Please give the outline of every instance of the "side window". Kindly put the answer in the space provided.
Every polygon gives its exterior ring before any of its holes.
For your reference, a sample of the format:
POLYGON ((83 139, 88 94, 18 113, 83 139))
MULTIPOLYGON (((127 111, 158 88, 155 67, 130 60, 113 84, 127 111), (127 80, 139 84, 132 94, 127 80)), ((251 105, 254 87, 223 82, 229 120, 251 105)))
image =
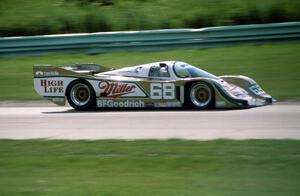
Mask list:
POLYGON ((162 63, 158 65, 152 65, 154 66, 150 67, 149 73, 149 77, 170 77, 170 72, 169 74, 168 66, 166 64, 162 64, 162 63))

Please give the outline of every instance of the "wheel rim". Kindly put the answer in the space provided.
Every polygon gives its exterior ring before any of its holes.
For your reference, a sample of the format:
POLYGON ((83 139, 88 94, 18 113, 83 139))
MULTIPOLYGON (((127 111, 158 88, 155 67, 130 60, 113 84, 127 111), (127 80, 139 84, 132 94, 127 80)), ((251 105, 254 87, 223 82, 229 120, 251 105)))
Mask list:
POLYGON ((193 86, 190 93, 190 98, 192 103, 197 107, 202 108, 206 107, 210 103, 212 99, 212 95, 211 90, 207 85, 203 84, 198 84, 194 86, 193 86))
POLYGON ((70 92, 70 97, 73 103, 77 105, 77 106, 81 106, 85 105, 89 102, 91 97, 91 93, 89 87, 87 85, 80 83, 79 84, 75 84, 72 88, 70 92))

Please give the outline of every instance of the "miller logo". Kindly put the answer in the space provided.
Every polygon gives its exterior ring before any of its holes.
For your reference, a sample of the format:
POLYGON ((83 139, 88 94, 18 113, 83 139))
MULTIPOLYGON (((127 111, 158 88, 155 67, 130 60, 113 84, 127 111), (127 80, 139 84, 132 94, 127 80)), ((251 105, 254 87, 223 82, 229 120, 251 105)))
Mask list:
POLYGON ((100 96, 102 97, 106 97, 117 98, 126 94, 133 93, 135 92, 135 88, 136 88, 135 84, 128 84, 124 83, 112 82, 111 83, 107 81, 101 81, 99 84, 99 88, 101 89, 101 93, 100 96))

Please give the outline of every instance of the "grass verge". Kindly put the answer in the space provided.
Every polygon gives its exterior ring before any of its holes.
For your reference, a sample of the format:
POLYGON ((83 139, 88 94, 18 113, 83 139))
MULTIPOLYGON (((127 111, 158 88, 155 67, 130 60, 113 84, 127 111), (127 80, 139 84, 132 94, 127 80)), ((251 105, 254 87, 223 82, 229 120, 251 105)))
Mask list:
POLYGON ((105 140, 99 141, 62 141, 22 140, 0 140, 0 190, 3 195, 124 195, 249 195, 300 195, 299 183, 300 177, 300 141, 288 140, 257 140, 235 141, 228 140, 198 141, 175 140, 159 141, 150 140, 134 141, 105 140))
POLYGON ((32 66, 36 64, 68 65, 78 63, 96 63, 116 68, 157 61, 170 60, 179 60, 187 62, 217 75, 236 74, 246 75, 254 79, 270 94, 279 100, 288 100, 286 99, 300 100, 300 91, 298 90, 300 85, 300 43, 292 44, 256 45, 249 45, 210 49, 192 49, 149 52, 131 52, 91 55, 80 54, 68 55, 54 55, 34 57, 0 58, 0 90, 1 88, 0 100, 33 100, 42 99, 34 92, 33 83, 32 66))

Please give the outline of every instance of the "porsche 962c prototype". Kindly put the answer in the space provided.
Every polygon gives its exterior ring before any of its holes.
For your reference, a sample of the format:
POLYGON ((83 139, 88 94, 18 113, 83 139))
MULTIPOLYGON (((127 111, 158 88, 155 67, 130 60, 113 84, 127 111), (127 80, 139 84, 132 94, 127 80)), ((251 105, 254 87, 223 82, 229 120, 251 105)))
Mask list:
POLYGON ((174 61, 167 61, 163 62, 157 62, 118 69, 114 70, 100 65, 92 64, 79 64, 71 66, 58 67, 56 66, 33 66, 34 82, 34 87, 37 93, 59 105, 64 105, 66 98, 70 105, 77 110, 86 110, 94 107, 103 108, 147 108, 151 107, 155 108, 168 107, 192 107, 200 110, 210 108, 238 108, 259 106, 272 104, 273 100, 253 79, 245 76, 240 76, 228 75, 219 77, 184 62, 174 61))

